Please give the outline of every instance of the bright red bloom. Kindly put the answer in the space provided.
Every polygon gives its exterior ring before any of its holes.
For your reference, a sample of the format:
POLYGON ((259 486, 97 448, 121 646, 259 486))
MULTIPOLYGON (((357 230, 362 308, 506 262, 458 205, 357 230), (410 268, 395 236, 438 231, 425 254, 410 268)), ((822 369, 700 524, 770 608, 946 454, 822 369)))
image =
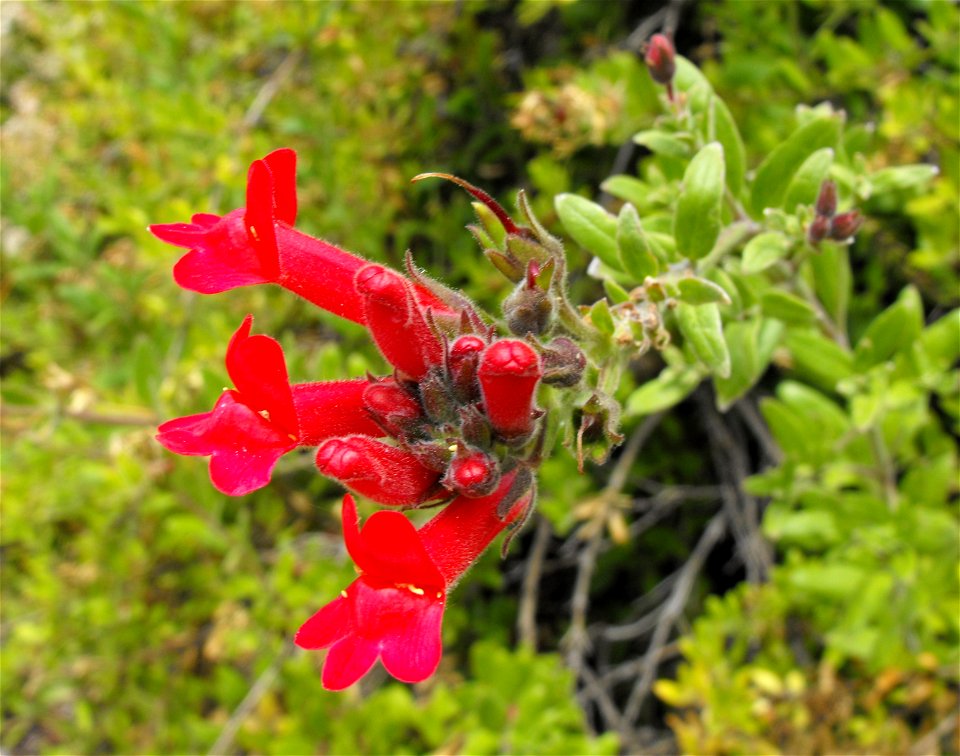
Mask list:
POLYGON ((290 385, 283 352, 278 342, 264 335, 250 335, 253 317, 248 316, 231 339, 226 356, 227 371, 236 388, 225 390, 212 411, 171 420, 158 427, 157 440, 169 450, 182 455, 210 456, 210 476, 215 488, 229 495, 242 495, 267 484, 277 460, 284 454, 301 445, 312 446, 334 435, 356 433, 383 434, 363 409, 362 398, 367 381, 363 380, 290 385))
MULTIPOLYGON (((276 283, 328 311, 358 323, 364 323, 363 301, 354 288, 355 275, 368 261, 324 241, 299 232, 293 228, 297 213, 295 176, 296 154, 292 149, 278 149, 250 165, 245 206, 222 216, 206 213, 192 215, 190 223, 154 224, 148 228, 158 239, 191 250, 174 266, 174 278, 182 288, 206 294, 218 293, 242 286, 266 283, 276 283)), ((416 285, 416 297, 427 305, 448 310, 433 294, 416 285)))
POLYGON ((505 439, 517 439, 532 431, 535 417, 533 403, 535 391, 543 373, 540 357, 526 342, 510 339, 502 339, 488 347, 481 358, 477 373, 487 415, 494 429, 505 439))
POLYGON ((357 493, 381 504, 396 506, 411 506, 423 503, 439 493, 439 473, 422 465, 417 457, 407 450, 392 446, 365 435, 356 435, 343 438, 331 438, 322 444, 317 452, 316 461, 318 467, 323 474, 335 479, 357 493))
POLYGON ((361 575, 336 599, 305 621, 295 637, 296 644, 305 649, 329 649, 322 673, 322 685, 329 690, 341 690, 355 683, 370 669, 379 656, 388 673, 404 682, 420 682, 434 673, 442 656, 441 627, 446 595, 490 543, 520 513, 528 500, 521 498, 504 520, 496 516, 497 504, 508 491, 513 476, 508 476, 495 493, 480 499, 457 498, 418 531, 400 512, 377 511, 359 531, 355 503, 349 494, 343 498, 343 524, 346 547, 361 575))

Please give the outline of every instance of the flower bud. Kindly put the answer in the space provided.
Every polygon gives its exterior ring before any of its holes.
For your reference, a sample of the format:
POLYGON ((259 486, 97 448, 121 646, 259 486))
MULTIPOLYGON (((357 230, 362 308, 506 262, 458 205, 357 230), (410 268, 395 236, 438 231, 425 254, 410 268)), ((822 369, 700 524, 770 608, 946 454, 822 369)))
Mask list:
POLYGON ((672 80, 676 69, 675 58, 675 49, 669 38, 662 34, 655 34, 648 43, 644 59, 653 79, 660 84, 669 84, 672 80))
POLYGON ((807 240, 812 244, 817 244, 830 234, 831 222, 827 216, 817 215, 807 228, 807 240))
POLYGON ((429 418, 436 424, 448 423, 456 419, 456 398, 451 394, 451 389, 449 384, 440 368, 431 368, 420 381, 419 388, 423 408, 429 418))
POLYGON ((509 330, 516 335, 523 336, 529 333, 536 335, 541 334, 548 326, 553 309, 552 303, 547 293, 535 285, 530 286, 526 280, 519 284, 503 303, 503 310, 509 330))
POLYGON ((449 348, 448 357, 448 366, 450 377, 458 398, 462 402, 468 402, 475 401, 479 396, 476 374, 480 355, 486 347, 486 342, 476 335, 466 334, 457 338, 449 348))
POLYGON ((442 482, 446 488, 458 494, 472 498, 486 496, 496 489, 500 481, 500 463, 495 457, 478 449, 473 449, 465 445, 458 445, 457 453, 451 461, 442 482))
POLYGON ((844 241, 854 236, 862 224, 862 217, 858 210, 854 210, 836 215, 832 220, 830 234, 830 238, 837 241, 844 241))
POLYGON ((537 385, 542 375, 542 368, 539 356, 527 343, 517 340, 503 339, 489 346, 481 357, 478 373, 484 408, 494 430, 506 440, 518 440, 532 431, 534 416, 533 400, 537 385))
POLYGON ((365 410, 378 426, 391 436, 401 438, 416 430, 423 419, 423 412, 419 402, 392 378, 367 384, 363 390, 362 402, 365 410))
POLYGON ((586 366, 586 357, 580 348, 571 340, 561 336, 547 344, 543 351, 543 382, 552 385, 562 387, 568 387, 576 385, 581 379, 586 366))
POLYGON ((835 182, 828 180, 824 180, 821 185, 815 206, 816 215, 832 218, 836 212, 837 204, 837 188, 835 182))
POLYGON ((316 458, 317 466, 324 475, 335 479, 357 493, 381 504, 396 506, 409 506, 419 504, 437 495, 439 474, 421 464, 415 455, 406 450, 386 444, 371 437, 356 435, 328 440, 319 447, 316 458))
POLYGON ((395 367, 417 380, 423 377, 430 366, 440 364, 443 357, 443 348, 440 340, 430 327, 416 297, 413 286, 401 275, 380 265, 367 265, 358 271, 355 281, 356 290, 363 297, 365 322, 384 357, 395 367))

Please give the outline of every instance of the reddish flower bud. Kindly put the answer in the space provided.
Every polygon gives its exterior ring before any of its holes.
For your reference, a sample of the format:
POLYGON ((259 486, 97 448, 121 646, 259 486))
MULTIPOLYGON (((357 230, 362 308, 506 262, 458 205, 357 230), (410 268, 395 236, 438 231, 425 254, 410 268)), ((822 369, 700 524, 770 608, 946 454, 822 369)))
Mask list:
POLYGON ((478 370, 478 375, 485 411, 494 429, 505 439, 517 439, 531 432, 533 427, 534 413, 533 401, 538 382, 542 376, 542 368, 539 356, 527 343, 518 340, 504 339, 494 343, 483 353, 478 370))
POLYGON ((662 34, 655 34, 648 43, 644 60, 654 80, 661 84, 669 84, 672 80, 676 69, 675 58, 675 50, 673 44, 669 38, 662 34))
POLYGON ((459 337, 450 347, 448 354, 448 367, 451 379, 459 399, 463 402, 475 401, 479 396, 476 373, 481 353, 487 346, 485 341, 479 337, 471 334, 467 334, 459 337))
POLYGON ((853 210, 836 215, 832 220, 830 238, 837 241, 844 241, 854 236, 862 224, 862 218, 858 210, 853 210))
POLYGON ((485 496, 493 492, 498 486, 500 479, 500 465, 496 457, 480 450, 471 448, 465 445, 458 445, 457 453, 451 461, 443 480, 444 487, 461 495, 473 498, 485 496))
POLYGON ((323 474, 335 479, 357 493, 382 504, 396 506, 409 506, 422 503, 437 494, 439 474, 423 466, 414 455, 403 449, 388 445, 371 437, 357 435, 331 439, 322 444, 318 450, 316 461, 318 467, 323 474))
POLYGON ((365 321, 378 347, 389 363, 416 380, 422 378, 430 366, 442 364, 443 348, 441 341, 428 324, 425 315, 418 302, 413 286, 401 275, 380 265, 367 265, 358 272, 355 281, 356 290, 363 297, 365 321))
POLYGON ((363 406, 374 422, 391 436, 401 438, 414 431, 423 419, 423 412, 419 402, 406 390, 391 378, 371 383, 366 383, 362 395, 363 406))
POLYGON ((817 215, 807 228, 807 240, 812 244, 817 244, 825 238, 830 233, 831 221, 827 216, 817 215))
POLYGON ((816 201, 815 208, 817 216, 833 217, 836 212, 837 204, 837 187, 834 181, 826 180, 822 182, 816 201))

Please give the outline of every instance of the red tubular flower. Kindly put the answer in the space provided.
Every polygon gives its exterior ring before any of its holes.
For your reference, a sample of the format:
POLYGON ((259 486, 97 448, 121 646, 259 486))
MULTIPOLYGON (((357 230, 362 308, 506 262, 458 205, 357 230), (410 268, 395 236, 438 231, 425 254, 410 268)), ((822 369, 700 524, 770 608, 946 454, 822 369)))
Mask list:
POLYGON ((299 445, 314 445, 334 434, 363 433, 378 435, 382 433, 363 410, 362 395, 366 380, 290 385, 282 349, 276 340, 263 335, 251 336, 252 316, 248 316, 231 339, 226 356, 227 371, 236 388, 223 393, 212 411, 171 420, 158 427, 157 440, 170 451, 185 455, 210 456, 210 476, 215 488, 228 495, 242 495, 268 484, 276 460, 299 445))
POLYGON ((331 438, 321 445, 317 452, 316 463, 322 473, 337 480, 355 492, 382 504, 396 506, 408 506, 422 503, 439 493, 439 474, 421 464, 415 455, 403 449, 389 445, 368 436, 355 435, 342 438, 331 438))
POLYGON ((533 400, 537 385, 543 373, 539 356, 526 342, 503 338, 491 345, 483 354, 477 371, 485 410, 492 426, 500 435, 509 440, 522 437, 532 431, 534 416, 533 400))
POLYGON ((509 488, 513 478, 509 475, 492 495, 478 499, 457 498, 418 531, 400 512, 380 511, 371 516, 360 531, 354 500, 347 494, 343 504, 343 524, 346 547, 361 576, 301 626, 295 637, 296 644, 305 649, 329 649, 322 673, 322 685, 329 690, 341 690, 357 682, 380 657, 388 673, 404 682, 420 682, 435 672, 442 654, 441 627, 446 595, 490 543, 521 512, 528 501, 520 499, 505 520, 496 516, 497 504, 509 488))
POLYGON ((417 381, 422 378, 431 366, 441 364, 444 352, 441 340, 428 324, 425 312, 418 301, 412 284, 399 274, 382 266, 370 264, 361 269, 356 276, 355 284, 356 290, 363 299, 365 321, 378 347, 389 363, 417 381))
MULTIPOLYGON (((162 241, 191 250, 174 266, 174 278, 182 288, 206 294, 218 293, 242 286, 266 283, 277 283, 325 310, 358 323, 364 323, 363 301, 354 289, 354 278, 367 261, 326 242, 302 233, 293 228, 297 212, 295 177, 296 153, 289 149, 279 149, 252 163, 248 175, 246 206, 222 216, 204 213, 192 216, 191 223, 155 224, 148 229, 162 241)), ((415 289, 418 298, 428 306, 446 307, 432 294, 418 285, 415 289)))

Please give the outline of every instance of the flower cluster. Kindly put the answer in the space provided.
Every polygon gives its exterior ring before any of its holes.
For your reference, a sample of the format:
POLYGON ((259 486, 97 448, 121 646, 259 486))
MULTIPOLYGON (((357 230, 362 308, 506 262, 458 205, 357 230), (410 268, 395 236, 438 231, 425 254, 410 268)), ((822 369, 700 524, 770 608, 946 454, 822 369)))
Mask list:
MULTIPOLYGON (((274 282, 338 316, 364 325, 393 372, 388 375, 327 382, 291 383, 281 345, 266 335, 251 335, 252 315, 244 320, 226 348, 226 368, 234 387, 224 391, 211 411, 174 419, 159 426, 158 441, 173 453, 210 457, 210 480, 223 494, 243 495, 267 484, 280 457, 298 447, 316 447, 316 468, 353 492, 383 505, 402 508, 447 505, 418 531, 400 511, 377 511, 359 531, 354 500, 347 494, 342 510, 346 546, 360 573, 356 581, 303 625, 295 641, 304 648, 330 648, 323 672, 323 686, 339 690, 361 678, 379 656, 387 670, 401 681, 420 681, 434 672, 440 657, 440 626, 446 594, 499 532, 519 525, 532 506, 545 426, 535 395, 542 381, 568 387, 579 380, 585 358, 569 339, 538 340, 552 311, 540 286, 547 266, 530 259, 506 308, 510 330, 520 338, 498 337, 495 327, 462 295, 420 274, 409 259, 405 275, 296 230, 295 152, 283 148, 250 165, 245 206, 224 215, 196 214, 190 222, 150 226, 159 239, 189 250, 174 267, 174 278, 184 289, 214 294, 242 286, 274 282)), ((495 202, 469 186, 496 214, 506 234, 523 234, 495 202)), ((505 261, 523 265, 512 255, 505 261)))
POLYGON ((815 216, 807 228, 807 238, 810 243, 815 245, 825 239, 829 239, 841 242, 850 241, 859 229, 863 220, 859 211, 855 209, 837 214, 837 187, 834 181, 824 180, 821 185, 814 208, 815 216))

